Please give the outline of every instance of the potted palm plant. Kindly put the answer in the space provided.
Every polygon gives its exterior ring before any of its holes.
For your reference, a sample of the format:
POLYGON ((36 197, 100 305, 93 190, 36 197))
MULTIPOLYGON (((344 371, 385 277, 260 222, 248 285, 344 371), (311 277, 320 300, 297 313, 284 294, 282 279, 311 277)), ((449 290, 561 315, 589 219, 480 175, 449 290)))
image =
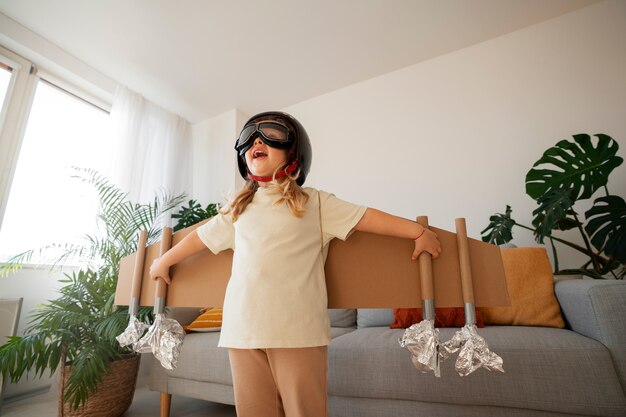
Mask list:
POLYGON ((608 275, 621 280, 626 276, 626 203, 623 197, 609 193, 607 185, 610 173, 624 161, 617 154, 620 145, 612 138, 604 134, 597 134, 594 141, 589 134, 578 134, 573 136, 573 140, 562 140, 547 150, 526 174, 526 193, 537 202, 538 207, 533 211, 532 226, 520 224, 511 217, 511 208, 507 204, 505 214, 497 213, 491 216, 489 225, 481 232, 483 241, 498 244, 505 244, 512 240, 512 228, 516 226, 533 232, 536 241, 543 244, 546 238, 550 242, 554 261, 555 275, 576 273, 602 279, 608 275), (561 269, 559 263, 555 242, 568 246, 586 255, 586 261, 577 268, 561 269), (575 210, 576 202, 592 198, 598 191, 604 194, 595 199, 591 208, 584 213, 584 220, 575 210), (582 245, 554 235, 554 232, 575 229, 580 233, 582 245))
MULTIPOLYGON (((135 204, 117 187, 96 171, 78 168, 76 176, 94 187, 99 199, 98 223, 101 228, 99 235, 86 235, 82 244, 53 245, 19 254, 9 260, 2 268, 0 275, 6 275, 18 269, 37 252, 45 255, 51 249, 63 248, 54 263, 71 260, 81 265, 79 270, 65 274, 58 298, 50 301, 35 310, 23 337, 11 337, 0 349, 0 373, 14 382, 18 382, 27 371, 34 370, 39 377, 49 368, 51 374, 61 365, 59 415, 86 416, 118 416, 124 413, 132 400, 140 357, 128 348, 121 348, 115 337, 123 332, 128 322, 127 308, 113 306, 120 261, 123 257, 136 251, 136 236, 139 230, 148 230, 148 242, 155 242, 160 236, 159 222, 165 214, 183 201, 184 195, 173 196, 160 192, 150 204, 135 204), (128 374, 129 382, 120 382, 120 373, 128 374)), ((138 315, 143 320, 150 319, 152 308, 141 308, 138 315)))

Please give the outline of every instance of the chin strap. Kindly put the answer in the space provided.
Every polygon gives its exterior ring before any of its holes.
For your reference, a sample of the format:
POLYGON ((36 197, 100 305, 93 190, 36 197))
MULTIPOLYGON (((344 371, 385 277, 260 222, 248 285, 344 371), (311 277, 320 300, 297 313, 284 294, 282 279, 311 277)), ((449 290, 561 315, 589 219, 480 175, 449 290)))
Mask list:
POLYGON ((299 164, 298 160, 295 160, 284 169, 278 172, 277 172, 275 176, 256 176, 248 171, 248 178, 255 181, 262 182, 269 182, 275 179, 279 179, 284 177, 293 173, 299 168, 299 164))

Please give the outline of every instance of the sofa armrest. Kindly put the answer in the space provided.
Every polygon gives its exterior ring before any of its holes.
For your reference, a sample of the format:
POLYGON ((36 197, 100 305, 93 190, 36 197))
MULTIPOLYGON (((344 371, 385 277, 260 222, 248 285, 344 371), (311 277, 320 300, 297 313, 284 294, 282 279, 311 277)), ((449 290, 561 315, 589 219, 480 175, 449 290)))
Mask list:
POLYGON ((610 352, 623 388, 626 394, 626 281, 582 279, 583 280, 569 280, 556 282, 555 292, 562 310, 567 326, 578 333, 596 340, 605 345, 610 352))

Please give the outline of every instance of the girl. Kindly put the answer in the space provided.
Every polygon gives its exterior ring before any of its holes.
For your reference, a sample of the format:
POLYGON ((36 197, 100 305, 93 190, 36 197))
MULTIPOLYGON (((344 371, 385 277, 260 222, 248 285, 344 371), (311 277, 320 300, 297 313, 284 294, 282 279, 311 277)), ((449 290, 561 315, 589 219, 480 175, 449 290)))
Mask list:
POLYGON ((310 169, 312 152, 308 136, 302 125, 289 114, 278 112, 265 112, 252 117, 245 125, 235 145, 239 170, 247 183, 226 209, 189 235, 152 264, 150 277, 170 283, 169 268, 184 258, 206 248, 216 253, 228 248, 234 249, 232 273, 225 295, 222 329, 219 346, 228 348, 233 380, 237 416, 242 417, 326 417, 327 344, 331 341, 324 273, 324 248, 332 238, 346 239, 354 229, 415 240, 413 260, 424 250, 436 258, 440 253, 441 247, 435 233, 412 221, 343 201, 331 194, 302 186, 310 169))

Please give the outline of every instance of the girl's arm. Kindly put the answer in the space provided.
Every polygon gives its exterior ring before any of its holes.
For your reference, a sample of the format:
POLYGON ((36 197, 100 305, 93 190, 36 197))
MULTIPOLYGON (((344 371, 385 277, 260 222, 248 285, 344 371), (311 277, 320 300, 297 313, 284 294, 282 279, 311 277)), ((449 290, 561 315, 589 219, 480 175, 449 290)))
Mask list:
POLYGON ((411 258, 415 261, 422 251, 426 251, 430 253, 433 258, 437 258, 441 252, 441 245, 435 233, 423 227, 416 222, 386 213, 376 209, 368 208, 361 219, 355 227, 355 230, 411 239, 415 241, 415 249, 411 258))
POLYGON ((207 249, 206 245, 201 241, 196 231, 194 230, 164 254, 154 260, 150 268, 150 277, 155 280, 159 278, 163 279, 168 284, 172 283, 169 274, 169 268, 173 265, 190 256, 204 249, 207 249))

